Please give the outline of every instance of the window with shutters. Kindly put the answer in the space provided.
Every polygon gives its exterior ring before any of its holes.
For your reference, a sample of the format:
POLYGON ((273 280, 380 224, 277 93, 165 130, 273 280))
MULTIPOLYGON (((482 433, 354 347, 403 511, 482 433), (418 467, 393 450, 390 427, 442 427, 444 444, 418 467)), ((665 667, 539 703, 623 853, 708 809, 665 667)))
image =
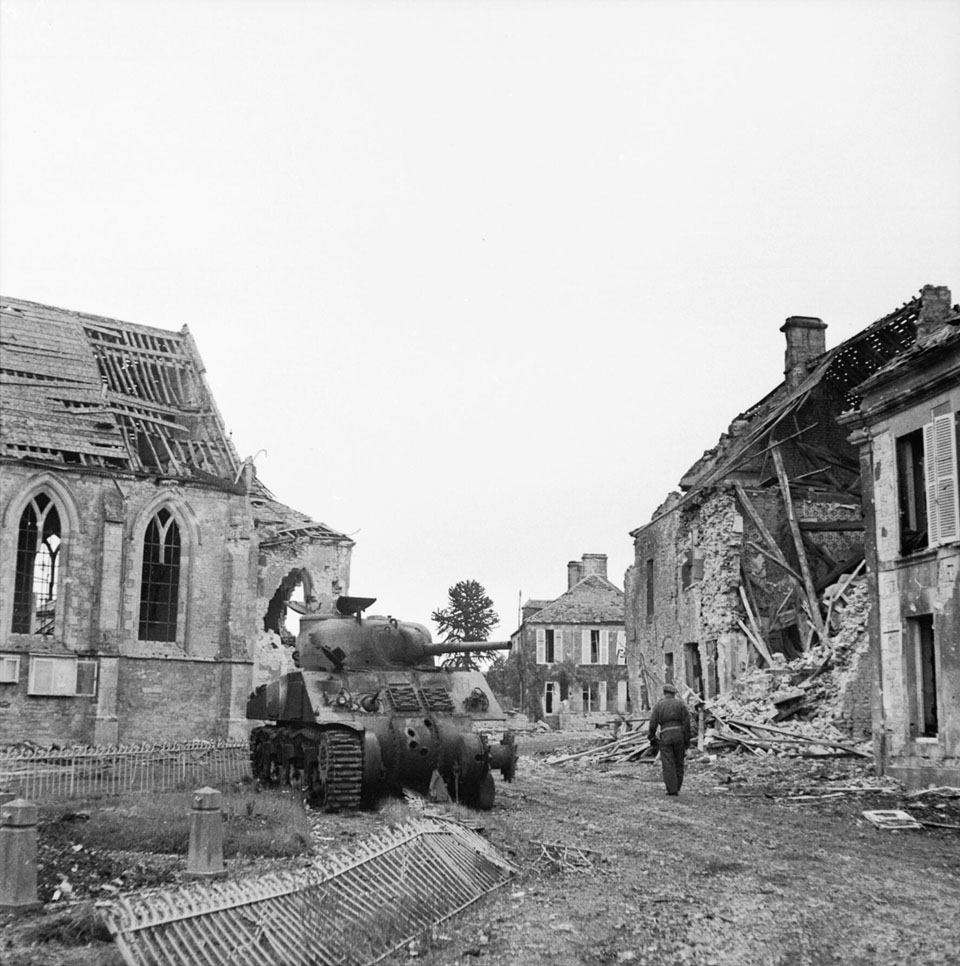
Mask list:
POLYGON ((81 660, 71 657, 57 657, 37 656, 31 658, 28 685, 28 694, 39 696, 96 696, 98 662, 94 660, 81 660))
POLYGON ((153 518, 147 527, 144 539, 141 584, 138 639, 143 640, 169 642, 176 641, 178 608, 181 546, 178 526, 169 510, 163 507, 153 518))
POLYGON ((954 414, 949 412, 938 415, 922 428, 898 438, 896 447, 900 550, 904 555, 923 549, 960 540, 960 507, 958 501, 956 425, 954 414))
POLYGON ((560 629, 548 628, 536 628, 536 664, 543 664, 559 663, 562 659, 562 633, 560 629))
POLYGON ((545 655, 547 663, 556 663, 559 659, 559 641, 560 631, 548 627, 545 631, 545 655))
POLYGON ((625 631, 618 631, 616 641, 616 651, 617 659, 616 663, 621 666, 626 665, 625 631))
POLYGON ((32 499, 21 515, 18 528, 11 630, 15 633, 42 635, 53 635, 55 626, 61 538, 61 522, 56 506, 47 494, 41 492, 32 499))
POLYGON ((585 628, 581 630, 581 646, 580 665, 591 665, 600 663, 601 659, 601 630, 596 628, 588 629, 585 628))

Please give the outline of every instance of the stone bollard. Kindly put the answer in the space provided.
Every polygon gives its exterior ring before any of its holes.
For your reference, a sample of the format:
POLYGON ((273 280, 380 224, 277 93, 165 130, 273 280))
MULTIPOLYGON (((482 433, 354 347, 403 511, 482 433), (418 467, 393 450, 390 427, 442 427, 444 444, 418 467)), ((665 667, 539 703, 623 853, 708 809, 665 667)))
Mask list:
POLYGON ((226 875, 223 859, 223 838, 221 804, 222 792, 210 787, 204 787, 194 792, 191 816, 188 863, 186 873, 187 878, 211 878, 226 875))
POLYGON ((37 832, 38 812, 36 804, 18 797, 0 806, 0 912, 22 913, 41 908, 37 893, 37 832))

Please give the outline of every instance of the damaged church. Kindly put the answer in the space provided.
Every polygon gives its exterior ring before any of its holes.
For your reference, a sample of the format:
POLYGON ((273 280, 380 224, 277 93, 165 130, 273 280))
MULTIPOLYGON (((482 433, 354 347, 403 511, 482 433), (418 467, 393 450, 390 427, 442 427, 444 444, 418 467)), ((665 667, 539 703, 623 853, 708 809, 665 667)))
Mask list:
POLYGON ((245 703, 253 685, 289 668, 292 651, 288 611, 307 611, 348 591, 352 539, 280 503, 257 478, 252 459, 240 460, 210 391, 199 352, 187 327, 171 331, 3 297, 0 336, 0 726, 5 742, 112 744, 168 740, 237 738, 246 736, 245 703))

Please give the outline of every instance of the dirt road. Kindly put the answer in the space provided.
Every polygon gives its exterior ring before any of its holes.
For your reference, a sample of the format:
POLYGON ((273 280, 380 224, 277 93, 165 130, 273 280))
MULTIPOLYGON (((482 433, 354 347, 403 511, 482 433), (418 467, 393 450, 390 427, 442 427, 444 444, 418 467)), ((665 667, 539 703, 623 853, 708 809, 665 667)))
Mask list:
MULTIPOLYGON (((461 819, 484 827, 484 835, 523 870, 519 878, 384 961, 390 966, 454 966, 458 964, 497 966, 644 964, 648 966, 826 966, 928 966, 960 963, 960 830, 931 827, 918 831, 878 831, 861 816, 863 810, 905 808, 921 820, 960 827, 960 798, 935 796, 907 799, 897 787, 877 788, 867 766, 858 760, 761 759, 744 755, 692 758, 680 797, 666 797, 656 763, 592 764, 583 759, 564 764, 547 764, 548 753, 590 746, 582 736, 521 736, 519 772, 513 785, 498 782, 496 804, 490 813, 462 811, 461 819), (561 864, 546 858, 539 843, 556 843, 598 860, 580 865, 573 850, 561 864)), ((0 931, 0 961, 23 966, 117 966, 120 956, 113 945, 23 947, 15 923, 0 931)), ((315 816, 318 852, 337 850, 405 817, 406 808, 393 804, 378 813, 315 816)), ((173 885, 183 877, 181 857, 143 858, 150 885, 173 885)), ((229 862, 230 876, 257 874, 257 866, 229 862)))
POLYGON ((536 756, 535 741, 528 741, 516 783, 498 786, 497 806, 485 819, 488 837, 528 870, 519 881, 437 930, 435 936, 394 955, 387 963, 418 962, 423 966, 557 964, 696 964, 700 966, 888 966, 960 963, 960 832, 951 829, 880 832, 860 816, 863 810, 908 807, 912 814, 960 826, 960 800, 939 798, 904 800, 898 795, 873 791, 831 793, 869 774, 862 764, 846 761, 760 760, 741 757, 693 760, 679 798, 665 796, 657 764, 592 765, 581 761, 552 766, 536 756), (600 852, 603 860, 593 872, 536 860, 541 851, 532 841, 548 841, 600 852))

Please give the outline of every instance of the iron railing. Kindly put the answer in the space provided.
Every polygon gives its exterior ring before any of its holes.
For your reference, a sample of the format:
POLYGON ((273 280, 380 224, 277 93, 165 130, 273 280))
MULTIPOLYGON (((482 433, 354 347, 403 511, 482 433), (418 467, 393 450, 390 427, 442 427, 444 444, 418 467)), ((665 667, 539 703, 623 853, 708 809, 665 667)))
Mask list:
POLYGON ((9 791, 38 803, 59 801, 91 795, 118 794, 130 792, 159 792, 178 788, 245 780, 250 777, 249 744, 245 741, 213 742, 195 740, 184 742, 108 747, 0 749, 0 791, 9 791))
POLYGON ((320 858, 308 869, 229 882, 187 884, 176 890, 147 892, 114 900, 101 906, 101 914, 128 966, 366 966, 379 961, 409 940, 451 917, 520 872, 477 833, 451 821, 419 818, 369 839, 347 852, 320 858))

